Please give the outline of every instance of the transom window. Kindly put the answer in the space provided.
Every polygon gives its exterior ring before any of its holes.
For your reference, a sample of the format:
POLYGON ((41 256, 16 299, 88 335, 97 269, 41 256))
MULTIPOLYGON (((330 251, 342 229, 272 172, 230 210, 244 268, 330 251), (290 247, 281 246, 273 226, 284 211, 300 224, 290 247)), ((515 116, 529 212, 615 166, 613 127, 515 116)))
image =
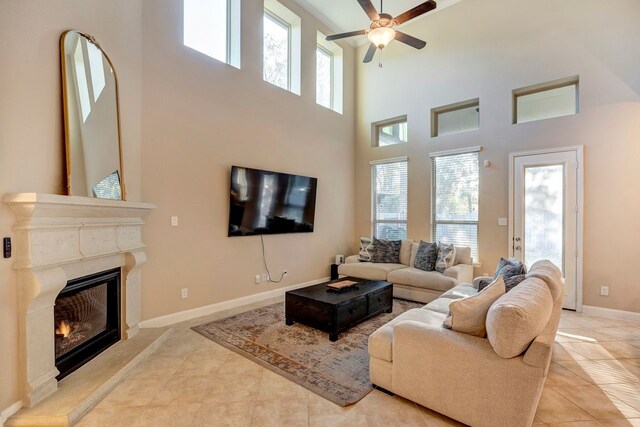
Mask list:
POLYGON ((333 54, 321 46, 319 44, 316 49, 316 102, 321 105, 327 108, 332 108, 333 102, 333 54))
POLYGON ((380 239, 395 240, 405 239, 407 234, 407 177, 407 158, 393 159, 378 162, 372 162, 371 166, 372 188, 372 236, 380 239))
POLYGON ((264 68, 264 80, 270 83, 285 89, 290 90, 290 25, 267 10, 265 10, 263 22, 264 28, 263 60, 264 68))
POLYGON ((522 123, 570 115, 578 114, 578 76, 575 76, 567 78, 513 90, 513 124, 522 123))
POLYGON ((478 261, 478 210, 479 188, 479 147, 472 152, 455 153, 432 153, 432 238, 434 242, 454 243, 456 245, 470 247, 473 260, 478 261))
POLYGON ((372 147, 382 147, 402 143, 406 143, 408 140, 408 134, 407 117, 405 116, 395 118, 374 123, 373 122, 372 130, 373 136, 372 147))
POLYGON ((183 0, 183 44, 188 47, 224 63, 240 68, 240 0, 183 0))
POLYGON ((342 48, 332 41, 327 41, 325 35, 318 31, 317 33, 316 56, 316 100, 317 104, 330 109, 338 113, 342 113, 343 95, 343 52, 342 48))
POLYGON ((299 17, 275 0, 265 0, 265 6, 263 18, 263 76, 265 81, 300 95, 300 44, 301 22, 299 17))

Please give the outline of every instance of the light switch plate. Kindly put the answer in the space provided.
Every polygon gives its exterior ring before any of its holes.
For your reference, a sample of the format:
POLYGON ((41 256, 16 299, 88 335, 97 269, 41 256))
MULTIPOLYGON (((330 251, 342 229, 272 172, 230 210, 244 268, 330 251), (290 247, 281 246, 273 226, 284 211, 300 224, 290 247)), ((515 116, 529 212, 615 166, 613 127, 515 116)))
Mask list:
POLYGON ((508 224, 508 219, 506 218, 498 218, 498 225, 501 226, 507 226, 508 224))
POLYGON ((171 219, 171 226, 173 227, 177 227, 178 225, 178 217, 176 216, 172 216, 171 219))

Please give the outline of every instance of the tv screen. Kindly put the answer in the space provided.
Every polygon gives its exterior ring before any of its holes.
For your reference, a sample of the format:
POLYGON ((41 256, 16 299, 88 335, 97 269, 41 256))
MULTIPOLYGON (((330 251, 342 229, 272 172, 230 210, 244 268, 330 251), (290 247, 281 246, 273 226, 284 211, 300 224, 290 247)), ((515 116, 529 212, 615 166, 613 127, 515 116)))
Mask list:
POLYGON ((232 166, 230 184, 230 203, 228 236, 242 236, 266 234, 313 232, 314 224, 317 179, 309 177, 236 166, 232 166))

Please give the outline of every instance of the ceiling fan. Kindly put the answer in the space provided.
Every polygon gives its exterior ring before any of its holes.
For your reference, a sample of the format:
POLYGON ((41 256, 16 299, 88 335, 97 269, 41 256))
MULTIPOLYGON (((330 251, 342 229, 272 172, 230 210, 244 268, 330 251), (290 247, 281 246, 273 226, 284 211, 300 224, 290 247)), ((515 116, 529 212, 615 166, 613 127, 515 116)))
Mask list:
POLYGON ((394 39, 413 47, 417 49, 422 49, 426 44, 426 42, 396 30, 393 27, 404 23, 436 8, 438 4, 433 0, 427 1, 399 15, 395 18, 388 14, 382 12, 382 0, 381 1, 381 11, 379 14, 370 0, 357 0, 360 5, 371 20, 369 28, 361 30, 327 36, 325 39, 329 41, 361 35, 366 35, 371 43, 365 55, 363 62, 367 63, 372 60, 377 49, 383 49, 390 41, 394 39))

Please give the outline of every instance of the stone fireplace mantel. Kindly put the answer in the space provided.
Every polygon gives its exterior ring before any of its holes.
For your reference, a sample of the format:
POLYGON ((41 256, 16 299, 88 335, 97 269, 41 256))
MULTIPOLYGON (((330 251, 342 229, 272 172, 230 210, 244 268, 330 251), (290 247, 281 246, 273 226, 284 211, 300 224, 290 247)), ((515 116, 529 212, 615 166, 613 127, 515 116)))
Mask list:
POLYGON ((24 406, 31 407, 57 390, 54 339, 54 301, 69 280, 116 267, 122 267, 122 339, 128 339, 137 333, 140 319, 140 291, 141 279, 140 268, 146 261, 141 235, 142 217, 155 208, 152 204, 81 197, 33 193, 6 194, 3 199, 17 217, 13 230, 16 278, 19 302, 20 376, 21 395, 24 406))

